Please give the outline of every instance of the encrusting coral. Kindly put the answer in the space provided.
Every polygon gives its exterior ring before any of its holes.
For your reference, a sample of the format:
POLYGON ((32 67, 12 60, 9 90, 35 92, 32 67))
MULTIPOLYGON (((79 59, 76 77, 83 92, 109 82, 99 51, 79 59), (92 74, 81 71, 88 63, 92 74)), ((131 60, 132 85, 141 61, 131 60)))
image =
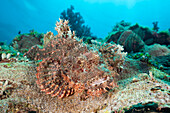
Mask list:
POLYGON ((37 81, 36 81, 42 92, 43 90, 46 94, 50 94, 53 97, 58 96, 60 98, 67 97, 74 94, 82 94, 81 99, 85 99, 90 96, 99 96, 103 93, 108 92, 108 90, 112 89, 117 86, 116 81, 116 77, 118 74, 117 70, 123 63, 126 53, 122 52, 123 49, 122 46, 114 44, 105 44, 98 46, 101 48, 90 49, 89 47, 76 37, 74 32, 72 33, 68 25, 68 21, 59 20, 61 21, 56 23, 56 29, 59 35, 54 36, 51 32, 44 36, 49 41, 44 41, 45 43, 44 47, 41 49, 37 46, 32 47, 25 55, 29 58, 36 60, 42 60, 37 68, 37 75, 36 73, 37 81))

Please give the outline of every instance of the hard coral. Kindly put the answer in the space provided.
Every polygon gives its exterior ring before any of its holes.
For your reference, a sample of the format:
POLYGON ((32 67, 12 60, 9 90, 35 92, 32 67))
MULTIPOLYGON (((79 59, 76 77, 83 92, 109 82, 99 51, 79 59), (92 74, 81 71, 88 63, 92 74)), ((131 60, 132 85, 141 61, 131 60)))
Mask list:
MULTIPOLYGON (((120 62, 123 62, 124 56, 123 54, 121 58, 121 50, 122 52, 121 46, 114 45, 110 46, 111 44, 109 46, 103 45, 105 46, 100 46, 100 51, 95 51, 88 49, 88 46, 81 42, 83 41, 75 37, 74 32, 72 33, 68 25, 68 21, 59 20, 61 21, 56 23, 56 29, 59 34, 55 36, 51 35, 50 40, 44 47, 45 48, 41 49, 36 46, 32 47, 25 55, 30 58, 36 60, 42 60, 37 68, 37 75, 36 73, 37 80, 36 82, 41 89, 42 92, 43 90, 46 94, 50 94, 52 97, 57 96, 60 98, 66 97, 75 94, 82 94, 81 99, 85 99, 89 96, 98 96, 117 86, 114 78, 117 73, 113 68, 114 68, 112 64, 109 63, 114 62, 110 60, 116 55, 109 55, 108 51, 112 50, 111 54, 113 53, 115 48, 115 53, 119 56, 120 62), (99 53, 104 55, 100 57, 99 53), (105 68, 102 68, 103 64, 105 68)), ((114 66, 121 66, 116 61, 114 66)), ((114 60, 117 61, 119 60, 114 60)))
POLYGON ((133 51, 134 52, 139 52, 143 47, 144 49, 145 44, 141 38, 141 37, 136 34, 131 30, 126 30, 128 31, 124 31, 120 36, 117 42, 119 44, 123 45, 126 51, 129 52, 133 51))
POLYGON ((44 34, 43 33, 39 33, 33 30, 31 30, 30 33, 28 33, 20 34, 15 37, 10 45, 16 50, 21 51, 19 52, 24 53, 28 51, 32 46, 37 45, 42 45, 42 43, 41 39, 42 39, 44 34))

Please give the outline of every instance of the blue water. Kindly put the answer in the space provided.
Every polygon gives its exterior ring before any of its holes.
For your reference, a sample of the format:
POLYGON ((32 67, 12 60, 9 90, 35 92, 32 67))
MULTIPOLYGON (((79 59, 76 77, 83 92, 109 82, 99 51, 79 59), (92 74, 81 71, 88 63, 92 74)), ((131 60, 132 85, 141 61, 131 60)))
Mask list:
POLYGON ((159 21, 158 25, 160 28, 160 30, 166 30, 170 28, 170 9, 169 11, 170 4, 170 0, 1 0, 0 5, 0 41, 7 41, 9 44, 15 36, 16 36, 20 30, 22 34, 28 32, 32 29, 39 32, 46 33, 47 31, 51 31, 57 34, 54 30, 56 20, 58 20, 62 11, 70 7, 70 5, 73 5, 75 9, 75 12, 80 12, 80 13, 85 21, 85 24, 91 27, 92 34, 98 37, 104 38, 112 29, 114 25, 122 20, 124 20, 133 24, 138 23, 143 26, 147 26, 151 28, 153 27, 152 22, 155 21, 159 21))

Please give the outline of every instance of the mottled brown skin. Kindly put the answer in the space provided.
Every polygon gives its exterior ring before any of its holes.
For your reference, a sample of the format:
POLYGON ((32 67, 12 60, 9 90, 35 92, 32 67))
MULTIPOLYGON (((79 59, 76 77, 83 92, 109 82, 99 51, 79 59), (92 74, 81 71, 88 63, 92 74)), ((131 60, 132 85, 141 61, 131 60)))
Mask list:
POLYGON ((114 78, 117 73, 113 67, 110 66, 114 65, 117 66, 117 62, 113 63, 112 58, 109 59, 108 57, 114 57, 114 55, 109 55, 108 51, 113 52, 109 51, 114 48, 117 52, 117 47, 108 45, 101 46, 99 51, 104 55, 100 56, 98 52, 88 49, 87 45, 83 44, 81 40, 76 39, 75 34, 70 32, 70 29, 68 25, 68 21, 63 22, 61 19, 56 25, 56 29, 58 32, 58 36, 49 36, 53 38, 41 49, 36 46, 32 47, 25 55, 30 58, 36 60, 43 60, 39 64, 37 68, 37 75, 36 73, 37 81, 36 81, 42 92, 43 90, 46 94, 50 94, 53 97, 57 96, 58 98, 62 98, 70 96, 74 94, 82 94, 81 99, 84 100, 90 96, 97 97, 111 89, 117 86, 114 80, 114 78), (101 65, 105 65, 108 71, 102 69, 101 65))

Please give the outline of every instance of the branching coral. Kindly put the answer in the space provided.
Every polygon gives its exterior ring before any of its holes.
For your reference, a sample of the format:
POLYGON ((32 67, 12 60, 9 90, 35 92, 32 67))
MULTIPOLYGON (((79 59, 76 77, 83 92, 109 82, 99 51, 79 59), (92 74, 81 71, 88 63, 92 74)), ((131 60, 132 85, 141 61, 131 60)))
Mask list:
POLYGON ((25 55, 30 58, 36 60, 42 60, 37 68, 37 75, 36 73, 38 87, 39 86, 46 94, 50 94, 52 97, 57 96, 60 98, 66 97, 75 94, 82 94, 81 99, 85 99, 89 96, 98 96, 117 86, 115 82, 114 78, 117 73, 113 68, 121 65, 124 59, 125 55, 121 53, 123 47, 119 46, 110 44, 101 46, 98 51, 90 50, 86 44, 85 44, 75 36, 74 32, 72 33, 68 25, 68 21, 59 20, 61 21, 56 23, 56 29, 59 34, 55 36, 51 35, 50 42, 46 41, 46 44, 42 50, 36 46, 32 47, 25 55), (104 55, 100 57, 99 53, 104 55), (103 70, 102 66, 106 67, 103 70), (119 56, 118 60, 116 56, 119 56), (113 58, 116 58, 114 61, 113 58))
POLYGON ((84 36, 91 36, 92 33, 91 33, 90 29, 91 28, 86 25, 83 24, 85 23, 83 19, 83 18, 80 14, 79 12, 74 12, 74 10, 73 12, 74 8, 71 4, 71 7, 67 9, 67 11, 64 10, 61 14, 60 18, 63 19, 65 19, 69 21, 69 23, 71 30, 77 31, 76 32, 77 36, 81 38, 84 36))

